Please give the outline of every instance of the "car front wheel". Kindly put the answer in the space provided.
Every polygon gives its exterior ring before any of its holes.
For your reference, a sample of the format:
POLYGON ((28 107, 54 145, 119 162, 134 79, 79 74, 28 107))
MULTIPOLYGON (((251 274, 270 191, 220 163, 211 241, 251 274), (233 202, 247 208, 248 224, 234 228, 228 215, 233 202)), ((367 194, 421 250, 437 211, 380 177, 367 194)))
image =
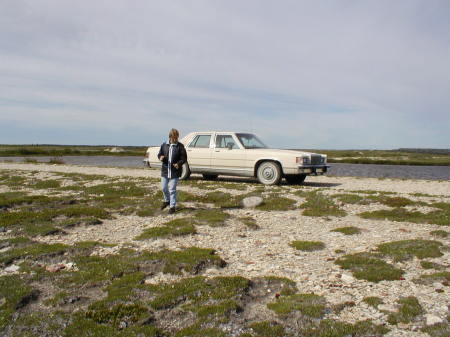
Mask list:
POLYGON ((277 163, 269 161, 265 161, 258 166, 257 173, 257 178, 259 182, 265 185, 274 185, 279 184, 280 181, 282 177, 281 167, 277 163))

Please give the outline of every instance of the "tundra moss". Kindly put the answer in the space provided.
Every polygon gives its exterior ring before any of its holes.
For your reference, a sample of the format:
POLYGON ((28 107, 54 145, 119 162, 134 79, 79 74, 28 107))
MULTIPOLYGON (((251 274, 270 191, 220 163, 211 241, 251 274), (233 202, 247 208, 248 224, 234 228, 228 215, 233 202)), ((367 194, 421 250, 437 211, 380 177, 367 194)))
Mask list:
POLYGON ((367 336, 380 337, 389 332, 389 329, 381 325, 375 325, 369 320, 357 322, 353 324, 328 319, 324 319, 317 325, 312 325, 300 330, 301 336, 306 337, 345 337, 349 336, 356 337, 365 337, 367 336))
POLYGON ((384 255, 389 256, 395 260, 393 261, 401 261, 405 260, 410 259, 415 256, 420 259, 427 258, 441 257, 443 254, 440 250, 442 243, 437 241, 417 239, 413 240, 404 240, 385 243, 381 244, 377 246, 377 251, 384 255))
POLYGON ((183 218, 179 219, 175 219, 165 223, 161 226, 145 229, 139 236, 135 237, 135 240, 142 240, 161 237, 179 236, 183 236, 187 235, 196 234, 195 221, 191 218, 183 218))
POLYGON ((351 235, 360 234, 361 232, 362 231, 358 228, 353 226, 348 226, 346 227, 342 227, 331 230, 331 232, 336 232, 341 233, 345 235, 351 235))
POLYGON ((247 216, 246 217, 242 217, 238 218, 239 221, 247 227, 251 229, 256 230, 260 228, 256 221, 253 217, 247 216))
POLYGON ((318 192, 307 192, 306 197, 306 202, 301 205, 300 208, 304 209, 303 215, 310 216, 335 216, 340 217, 346 215, 346 212, 342 210, 329 198, 323 194, 318 192))
POLYGON ((262 204, 256 207, 256 209, 266 211, 284 211, 296 209, 295 208, 296 201, 292 199, 280 196, 277 194, 270 194, 270 195, 264 198, 262 204))
POLYGON ((363 298, 363 302, 364 302, 373 307, 376 308, 381 304, 383 303, 383 300, 379 297, 374 296, 371 296, 363 298))
POLYGON ((280 296, 276 302, 268 303, 267 306, 270 310, 272 310, 279 315, 284 316, 294 311, 299 311, 303 315, 315 318, 321 318, 325 313, 325 305, 326 303, 324 297, 313 294, 294 294, 289 296, 280 296))
POLYGON ((229 214, 219 209, 203 209, 195 212, 194 215, 196 222, 200 225, 208 225, 212 227, 217 227, 222 226, 224 225, 226 220, 230 217, 229 214))
POLYGON ((346 255, 340 258, 335 261, 341 268, 350 270, 357 279, 363 279, 372 282, 378 282, 384 280, 399 280, 405 272, 380 259, 375 255, 367 253, 358 253, 356 254, 346 255))
POLYGON ((397 301, 399 305, 398 312, 393 312, 389 314, 387 319, 390 324, 406 323, 410 323, 412 321, 418 316, 424 313, 423 309, 416 297, 412 296, 402 298, 397 301))
POLYGON ((449 236, 449 232, 442 230, 435 230, 430 232, 430 234, 433 236, 443 238, 447 238, 449 236))
POLYGON ((264 322, 256 322, 249 325, 249 329, 250 327, 254 333, 250 336, 259 337, 281 337, 286 336, 284 327, 274 322, 262 321, 264 322))
POLYGON ((323 242, 317 241, 291 241, 290 246, 298 250, 305 251, 310 251, 321 250, 325 248, 325 244, 323 242))
POLYGON ((368 219, 374 219, 383 220, 387 219, 392 221, 403 222, 421 223, 428 224, 433 224, 445 226, 450 226, 450 211, 446 209, 442 209, 434 211, 428 213, 424 213, 417 211, 410 211, 403 208, 395 208, 390 210, 383 210, 364 212, 359 214, 360 217, 368 219))

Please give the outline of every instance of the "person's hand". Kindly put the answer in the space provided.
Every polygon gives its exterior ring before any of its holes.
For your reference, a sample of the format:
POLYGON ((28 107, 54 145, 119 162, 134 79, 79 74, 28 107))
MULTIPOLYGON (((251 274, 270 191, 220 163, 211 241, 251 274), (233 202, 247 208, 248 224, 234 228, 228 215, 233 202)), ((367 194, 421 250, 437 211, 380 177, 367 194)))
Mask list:
POLYGON ((179 167, 178 163, 176 163, 172 165, 177 169, 179 168, 179 167))
POLYGON ((159 159, 161 160, 159 161, 163 161, 165 157, 163 154, 162 157, 161 155, 159 159))

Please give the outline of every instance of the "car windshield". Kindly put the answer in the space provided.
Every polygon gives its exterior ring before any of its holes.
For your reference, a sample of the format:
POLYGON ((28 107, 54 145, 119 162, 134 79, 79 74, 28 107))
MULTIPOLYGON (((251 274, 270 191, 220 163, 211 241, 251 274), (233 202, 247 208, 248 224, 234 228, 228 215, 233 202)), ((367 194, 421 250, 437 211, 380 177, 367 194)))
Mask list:
POLYGON ((243 146, 247 149, 267 148, 267 146, 254 135, 253 134, 243 133, 237 133, 236 135, 243 146))

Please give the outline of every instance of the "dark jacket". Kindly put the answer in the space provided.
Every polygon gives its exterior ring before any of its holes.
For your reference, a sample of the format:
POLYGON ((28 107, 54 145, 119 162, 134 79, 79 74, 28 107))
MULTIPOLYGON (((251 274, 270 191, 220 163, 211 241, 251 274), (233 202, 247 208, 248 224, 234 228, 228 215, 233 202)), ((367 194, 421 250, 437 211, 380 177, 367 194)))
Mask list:
POLYGON ((162 162, 161 175, 162 177, 171 178, 180 177, 182 172, 182 166, 187 160, 187 156, 185 148, 182 143, 179 142, 174 144, 164 143, 161 146, 157 156, 159 160, 163 155, 164 157, 162 162), (179 168, 178 169, 173 166, 176 162, 179 168))

